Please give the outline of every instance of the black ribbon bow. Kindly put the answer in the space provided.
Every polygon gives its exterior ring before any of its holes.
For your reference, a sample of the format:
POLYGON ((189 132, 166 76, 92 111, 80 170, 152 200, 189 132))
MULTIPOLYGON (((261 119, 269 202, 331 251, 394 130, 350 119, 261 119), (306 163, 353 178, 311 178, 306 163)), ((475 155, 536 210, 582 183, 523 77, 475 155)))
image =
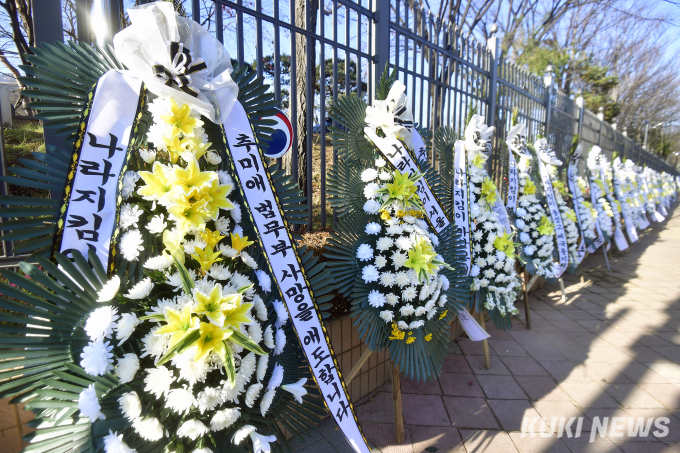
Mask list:
POLYGON ((189 49, 184 48, 183 44, 178 42, 170 42, 169 48, 171 60, 171 67, 167 68, 161 64, 156 64, 152 66, 152 70, 155 77, 164 80, 164 84, 168 86, 176 86, 182 91, 195 97, 197 97, 200 91, 191 85, 192 82, 191 75, 207 69, 206 63, 201 59, 193 60, 192 53, 189 49))

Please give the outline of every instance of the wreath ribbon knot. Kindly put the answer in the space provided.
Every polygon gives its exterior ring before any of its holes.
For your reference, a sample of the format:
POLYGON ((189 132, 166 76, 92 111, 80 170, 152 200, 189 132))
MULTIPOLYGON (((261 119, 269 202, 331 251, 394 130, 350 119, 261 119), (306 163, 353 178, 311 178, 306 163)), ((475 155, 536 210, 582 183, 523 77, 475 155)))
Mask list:
POLYGON ((191 75, 206 70, 207 66, 203 59, 193 60, 192 53, 189 49, 184 48, 183 43, 174 41, 169 43, 169 49, 171 60, 170 69, 159 63, 153 64, 152 69, 154 76, 164 81, 164 84, 171 87, 176 86, 182 91, 194 97, 198 97, 200 91, 192 85, 192 80, 191 75))

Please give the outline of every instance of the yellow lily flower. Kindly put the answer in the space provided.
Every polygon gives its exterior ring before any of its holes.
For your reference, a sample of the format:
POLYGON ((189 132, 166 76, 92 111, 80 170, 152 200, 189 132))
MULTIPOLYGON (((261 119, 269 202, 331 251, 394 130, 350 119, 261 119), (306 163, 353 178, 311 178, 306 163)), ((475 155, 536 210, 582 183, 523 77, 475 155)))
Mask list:
POLYGON ((225 329, 210 323, 200 323, 200 337, 196 343, 197 349, 195 357, 195 361, 199 360, 208 353, 213 350, 219 354, 224 347, 224 340, 227 340, 234 332, 230 329, 225 329))
POLYGON ((190 137, 186 139, 186 143, 187 147, 192 153, 197 160, 201 158, 208 150, 213 143, 207 142, 208 143, 203 143, 200 137, 190 137))
POLYGON ((531 195, 536 193, 536 186, 532 180, 529 179, 528 178, 524 187, 524 194, 527 195, 531 195))
POLYGON ((180 156, 186 149, 188 143, 185 137, 180 137, 179 135, 175 135, 172 137, 163 137, 164 143, 168 151, 168 153, 171 163, 176 164, 180 156))
POLYGON ((384 189, 377 191, 379 193, 385 193, 388 195, 388 199, 386 203, 383 207, 390 203, 391 200, 396 200, 402 203, 402 209, 406 210, 411 205, 420 206, 419 196, 416 194, 417 188, 415 182, 419 180, 421 176, 419 175, 412 176, 407 173, 402 173, 397 169, 393 174, 392 182, 386 184, 384 189))
POLYGON ((210 246, 206 246, 204 250, 198 247, 195 247, 195 254, 190 255, 199 263, 204 274, 209 271, 213 263, 218 262, 223 260, 220 257, 221 253, 218 251, 213 252, 213 250, 210 246))
POLYGON ((221 239, 222 239, 226 236, 221 235, 219 231, 212 231, 206 228, 204 232, 199 233, 200 236, 207 245, 210 248, 214 249, 221 239))
POLYGON ((165 230, 163 233, 163 243, 165 247, 165 251, 171 256, 175 257, 180 263, 184 264, 185 260, 185 255, 184 250, 181 244, 181 241, 183 237, 182 235, 178 233, 172 232, 172 230, 165 230))
POLYGON ((214 220, 217 218, 220 208, 227 210, 233 209, 235 206, 226 196, 231 192, 233 185, 220 185, 218 180, 216 179, 212 181, 211 186, 204 190, 209 199, 209 200, 205 208, 207 215, 214 220))
POLYGON ((429 244, 424 238, 420 237, 417 241, 413 248, 409 250, 408 254, 409 258, 404 264, 405 267, 411 268, 419 275, 428 273, 433 274, 439 266, 432 264, 432 260, 436 255, 430 243, 429 244))
POLYGON ((248 241, 248 236, 242 237, 238 234, 231 233, 231 240, 232 244, 231 247, 236 250, 238 255, 245 248, 254 243, 253 241, 248 241))
POLYGON ((215 286, 207 296, 198 290, 194 290, 194 297, 196 301, 196 304, 194 308, 195 313, 206 316, 207 319, 212 323, 220 327, 224 327, 224 322, 225 316, 223 311, 227 302, 222 299, 222 287, 220 284, 216 284, 215 286))
POLYGON ((495 239, 493 245, 496 249, 505 253, 509 256, 511 256, 514 254, 515 250, 514 244, 512 240, 512 234, 503 233, 495 239))
POLYGON ((574 222, 578 221, 577 220, 577 217, 575 211, 572 209, 568 209, 565 214, 567 218, 574 222))
POLYGON ((254 304, 252 303, 244 303, 241 294, 232 294, 222 298, 225 302, 224 317, 224 326, 230 326, 237 330, 241 330, 241 324, 249 324, 253 322, 253 320, 249 315, 249 313, 254 304))
POLYGON ((480 196, 486 200, 487 204, 491 206, 495 203, 497 199, 496 190, 496 186, 490 178, 486 177, 482 183, 480 196))
POLYGON ((153 164, 151 172, 145 171, 139 171, 138 173, 145 183, 146 184, 137 191, 146 201, 159 201, 165 198, 172 190, 174 186, 173 182, 174 178, 172 174, 166 167, 157 161, 153 164))
POLYGON ((195 203, 191 203, 185 199, 186 200, 178 200, 167 210, 176 217, 178 231, 185 232, 192 228, 199 228, 206 224, 202 210, 208 200, 203 200, 195 203))
POLYGON ((165 306, 164 313, 165 319, 167 323, 156 330, 154 335, 161 335, 172 334, 169 345, 169 348, 173 346, 188 333, 199 328, 200 323, 198 317, 192 317, 192 304, 187 304, 181 312, 165 306))
POLYGON ((212 182, 218 175, 214 172, 201 172, 200 168, 196 159, 190 159, 185 170, 179 166, 174 166, 175 184, 181 189, 183 193, 189 196, 196 190, 210 187, 212 182))
POLYGON ((546 215, 543 215, 539 223, 539 227, 538 225, 537 230, 541 235, 552 235, 554 232, 554 224, 550 221, 546 215))
POLYGON ((478 154, 473 158, 472 163, 472 165, 479 169, 483 168, 485 163, 486 159, 482 154, 478 154))
POLYGON ((167 115, 162 115, 160 116, 162 120, 173 127, 173 136, 181 132, 185 135, 192 134, 195 128, 201 126, 203 122, 190 116, 191 110, 190 106, 187 104, 183 104, 179 107, 175 100, 171 98, 171 114, 167 115))

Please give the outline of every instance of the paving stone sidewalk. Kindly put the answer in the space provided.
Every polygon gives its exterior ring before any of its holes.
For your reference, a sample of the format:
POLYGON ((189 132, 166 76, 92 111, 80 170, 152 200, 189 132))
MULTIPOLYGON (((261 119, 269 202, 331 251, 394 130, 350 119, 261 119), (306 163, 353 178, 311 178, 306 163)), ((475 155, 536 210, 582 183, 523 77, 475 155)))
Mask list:
MULTIPOLYGON (((607 271, 602 250, 584 260, 584 283, 575 275, 565 275, 567 301, 562 303, 558 284, 548 284, 530 295, 532 330, 525 329, 523 310, 513 322, 513 331, 499 332, 489 323, 492 369, 484 370, 481 344, 460 338, 455 354, 450 355, 438 380, 420 384, 402 378, 403 408, 407 440, 401 445, 395 445, 391 388, 389 383, 354 405, 367 438, 381 453, 460 452, 640 452, 680 452, 680 210, 676 210, 670 219, 643 232, 639 241, 626 252, 610 252, 609 259, 612 272, 607 271), (666 435, 653 424, 646 437, 632 436, 629 430, 640 419, 645 427, 650 418, 668 428, 666 435), (574 434, 579 416, 582 424, 580 437, 558 436, 561 417, 576 417, 569 431, 574 434), (542 418, 544 435, 521 435, 523 421, 528 428, 535 417, 535 432, 540 431, 542 418), (612 417, 622 417, 612 426, 612 417), (606 429, 600 428, 608 416, 606 429)), ((352 452, 334 422, 329 418, 306 444, 293 443, 295 450, 303 453, 352 452)))

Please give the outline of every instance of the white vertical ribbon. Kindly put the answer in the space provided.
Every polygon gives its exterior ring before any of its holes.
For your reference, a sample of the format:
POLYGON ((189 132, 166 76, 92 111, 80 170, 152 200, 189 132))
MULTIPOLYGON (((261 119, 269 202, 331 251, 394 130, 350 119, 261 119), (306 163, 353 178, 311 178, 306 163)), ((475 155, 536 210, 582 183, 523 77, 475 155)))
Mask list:
POLYGON ((508 193, 507 208, 510 209, 515 210, 517 206, 518 196, 518 175, 517 164, 512 150, 508 148, 508 167, 509 171, 508 178, 508 193))
POLYGON ((466 255, 465 263, 468 276, 471 270, 472 255, 471 250, 471 222, 469 206, 469 185, 467 155, 464 142, 459 140, 454 143, 453 209, 454 223, 465 244, 464 248, 466 255))
MULTIPOLYGON (((577 219, 578 226, 581 238, 577 250, 577 259, 579 265, 585 257, 586 249, 585 236, 583 230, 578 202, 576 195, 576 173, 578 172, 577 167, 570 162, 567 171, 567 179, 570 193, 572 193, 574 209, 577 219)), ((578 165, 578 158, 576 161, 576 165, 578 165)))
POLYGON ((554 225, 555 235, 558 250, 559 262, 555 278, 560 278, 568 267, 569 259, 568 245, 566 235, 561 217, 561 213, 556 202, 551 180, 550 175, 545 164, 539 156, 538 160, 539 170, 543 187, 551 218, 554 225))
POLYGON ((142 80, 127 71, 110 70, 100 78, 94 89, 92 103, 89 109, 85 108, 84 115, 74 146, 74 159, 71 163, 55 245, 55 250, 66 254, 73 250, 80 251, 86 258, 90 248, 94 251, 104 267, 108 268, 112 238, 117 227, 118 206, 122 200, 119 192, 122 184, 121 173, 127 160, 133 127, 137 114, 142 86, 142 80))
POLYGON ((223 125, 231 164, 234 169, 244 199, 272 274, 290 314, 293 325, 317 385, 331 414, 354 450, 359 453, 370 453, 352 406, 327 334, 306 275, 298 256, 296 244, 292 237, 277 196, 272 186, 269 173, 252 130, 249 119, 242 105, 237 101, 223 125))
MULTIPOLYGON (((396 139, 379 137, 371 127, 365 127, 364 131, 367 136, 373 143, 381 154, 396 168, 402 173, 412 174, 419 173, 419 169, 412 155, 402 142, 396 139)), ((428 221, 437 234, 443 231, 450 223, 444 209, 441 205, 426 181, 425 176, 416 182, 417 192, 423 204, 428 221)))

